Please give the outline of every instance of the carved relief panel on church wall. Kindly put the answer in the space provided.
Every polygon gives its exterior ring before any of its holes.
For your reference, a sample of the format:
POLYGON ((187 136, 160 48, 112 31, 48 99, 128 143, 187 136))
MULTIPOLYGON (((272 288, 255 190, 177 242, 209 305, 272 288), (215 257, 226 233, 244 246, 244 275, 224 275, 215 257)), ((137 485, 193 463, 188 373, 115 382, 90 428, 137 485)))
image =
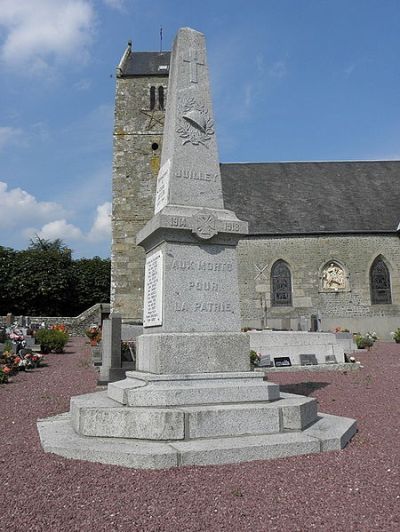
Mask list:
POLYGON ((329 261, 322 269, 320 278, 322 291, 331 291, 335 292, 342 291, 346 291, 348 288, 348 276, 345 271, 343 267, 338 263, 334 261, 329 261))

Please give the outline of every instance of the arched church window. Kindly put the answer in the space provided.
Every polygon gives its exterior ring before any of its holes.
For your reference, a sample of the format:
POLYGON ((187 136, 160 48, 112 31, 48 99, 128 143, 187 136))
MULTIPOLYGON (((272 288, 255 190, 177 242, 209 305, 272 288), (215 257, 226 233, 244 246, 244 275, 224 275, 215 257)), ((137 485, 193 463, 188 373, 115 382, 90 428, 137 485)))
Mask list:
POLYGON ((150 88, 150 110, 154 110, 156 101, 156 87, 152 86, 150 88))
POLYGON ((158 89, 158 98, 159 110, 165 111, 164 110, 164 88, 163 86, 159 86, 158 89))
POLYGON ((371 267, 370 275, 371 304, 391 304, 391 296, 390 273, 382 257, 377 257, 371 267))
POLYGON ((292 298, 291 275, 290 270, 286 262, 282 260, 278 260, 273 266, 271 272, 271 302, 272 306, 292 306, 292 298))

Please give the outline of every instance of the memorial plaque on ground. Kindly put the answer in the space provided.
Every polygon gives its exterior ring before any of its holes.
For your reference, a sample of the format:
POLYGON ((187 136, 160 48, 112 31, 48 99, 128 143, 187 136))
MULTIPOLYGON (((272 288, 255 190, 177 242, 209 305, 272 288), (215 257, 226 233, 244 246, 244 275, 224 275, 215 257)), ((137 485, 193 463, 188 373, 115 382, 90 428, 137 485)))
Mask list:
POLYGON ((273 366, 273 362, 271 360, 271 356, 269 355, 262 355, 258 363, 258 366, 261 367, 271 367, 273 366))
POLYGON ((317 365, 318 363, 317 358, 315 354, 301 354, 299 355, 300 359, 300 364, 303 365, 317 365))
POLYGON ((274 360, 275 367, 283 367, 292 366, 291 362, 290 357, 275 357, 274 360))
POLYGON ((336 356, 334 355, 326 355, 325 358, 325 363, 330 364, 336 364, 337 362, 336 356))

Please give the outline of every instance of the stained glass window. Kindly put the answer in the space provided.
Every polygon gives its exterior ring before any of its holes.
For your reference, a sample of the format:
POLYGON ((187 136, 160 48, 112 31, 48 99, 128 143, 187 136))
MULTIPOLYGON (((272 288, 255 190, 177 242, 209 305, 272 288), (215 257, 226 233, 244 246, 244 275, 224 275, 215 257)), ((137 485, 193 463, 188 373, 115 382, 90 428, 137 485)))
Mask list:
POLYGON ((272 306, 292 306, 292 298, 291 275, 288 265, 283 260, 279 260, 273 265, 271 273, 271 300, 272 306))
POLYGON ((377 257, 371 267, 370 274, 371 304, 391 304, 391 295, 390 276, 388 268, 384 262, 381 257, 377 257))

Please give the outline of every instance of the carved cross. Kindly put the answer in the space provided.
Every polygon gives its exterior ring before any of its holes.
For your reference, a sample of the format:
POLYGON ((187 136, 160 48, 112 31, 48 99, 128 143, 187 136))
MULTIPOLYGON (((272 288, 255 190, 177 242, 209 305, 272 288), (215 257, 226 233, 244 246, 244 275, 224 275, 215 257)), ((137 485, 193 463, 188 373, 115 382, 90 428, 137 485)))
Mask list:
POLYGON ((197 67, 200 66, 204 66, 204 62, 200 62, 197 55, 197 52, 192 53, 190 50, 189 54, 189 58, 182 60, 185 62, 189 63, 190 67, 190 82, 192 83, 196 83, 198 82, 198 78, 197 76, 198 72, 197 67))
POLYGON ((256 264, 254 264, 257 273, 256 276, 254 278, 255 281, 259 278, 263 277, 265 280, 266 278, 264 271, 267 269, 268 265, 266 263, 264 267, 260 267, 256 264))

